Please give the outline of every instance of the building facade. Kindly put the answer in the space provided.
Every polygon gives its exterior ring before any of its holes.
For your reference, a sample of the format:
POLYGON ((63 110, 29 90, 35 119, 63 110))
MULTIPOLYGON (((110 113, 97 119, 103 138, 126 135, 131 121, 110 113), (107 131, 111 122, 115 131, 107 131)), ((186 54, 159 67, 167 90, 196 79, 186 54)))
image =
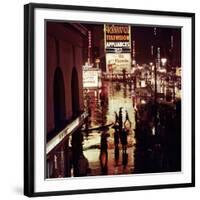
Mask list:
POLYGON ((87 49, 85 48, 87 41, 87 29, 79 24, 52 22, 47 22, 46 25, 46 96, 46 131, 47 135, 46 140, 46 177, 49 178, 66 177, 71 176, 71 168, 76 167, 75 164, 71 163, 72 157, 81 153, 81 137, 79 131, 86 117, 86 113, 84 113, 83 96, 83 91, 82 68, 83 64, 87 59, 87 49), (75 141, 73 137, 79 137, 75 141), (69 137, 72 137, 71 143, 69 137), (74 145, 78 148, 73 148, 74 145), (73 152, 73 150, 78 152, 73 152))

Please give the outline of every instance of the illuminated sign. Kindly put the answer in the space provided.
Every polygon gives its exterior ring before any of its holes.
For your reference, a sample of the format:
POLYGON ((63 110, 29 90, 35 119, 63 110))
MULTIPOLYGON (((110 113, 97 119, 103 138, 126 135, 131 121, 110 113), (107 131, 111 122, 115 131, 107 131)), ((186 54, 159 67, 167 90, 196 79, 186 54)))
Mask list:
POLYGON ((107 34, 129 34, 129 26, 119 25, 107 25, 109 24, 105 25, 105 30, 107 34))
POLYGON ((114 74, 117 73, 122 73, 122 70, 125 69, 127 73, 128 72, 132 71, 131 70, 131 54, 129 53, 107 53, 106 56, 106 60, 107 72, 114 74))
POLYGON ((122 52, 130 52, 131 50, 131 39, 130 26, 126 25, 117 25, 105 24, 104 27, 104 32, 105 46, 106 52, 115 52, 116 50, 116 48, 121 48, 122 52))
POLYGON ((129 35, 106 35, 106 40, 109 41, 129 41, 129 35))
POLYGON ((95 68, 90 68, 88 69, 84 69, 83 72, 83 87, 85 88, 89 88, 98 87, 99 83, 99 69, 95 68))
POLYGON ((121 74, 124 69, 128 72, 132 71, 131 70, 131 27, 128 25, 104 24, 104 39, 105 43, 106 61, 106 69, 107 73, 117 74, 119 73, 121 74))
POLYGON ((119 48, 117 47, 121 48, 126 47, 124 48, 129 47, 129 42, 107 42, 106 45, 107 48, 119 48))

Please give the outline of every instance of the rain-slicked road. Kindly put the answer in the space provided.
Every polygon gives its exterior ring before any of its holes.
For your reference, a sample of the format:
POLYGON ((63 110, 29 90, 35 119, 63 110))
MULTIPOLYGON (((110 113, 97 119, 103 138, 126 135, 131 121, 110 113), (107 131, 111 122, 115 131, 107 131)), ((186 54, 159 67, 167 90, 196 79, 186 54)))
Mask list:
POLYGON ((89 90, 87 96, 87 103, 91 116, 89 119, 89 129, 100 127, 106 127, 104 128, 96 129, 87 133, 85 133, 84 138, 83 147, 84 151, 83 152, 85 156, 89 162, 89 168, 91 169, 88 175, 99 175, 106 174, 110 175, 117 174, 128 174, 133 172, 134 168, 134 147, 135 141, 134 137, 135 119, 135 112, 133 107, 132 96, 132 89, 129 85, 121 83, 104 82, 101 91, 94 91, 89 90), (114 138, 114 130, 112 127, 115 122, 115 112, 119 113, 119 108, 122 107, 123 115, 123 121, 125 121, 125 111, 128 111, 129 118, 131 122, 131 126, 127 121, 126 126, 130 127, 127 138, 127 148, 126 152, 123 152, 121 142, 119 142, 118 149, 115 145, 114 138), (103 135, 106 135, 106 139, 102 139, 103 135), (107 156, 107 163, 106 160, 106 154, 107 156), (106 148, 103 147, 106 145, 106 148))

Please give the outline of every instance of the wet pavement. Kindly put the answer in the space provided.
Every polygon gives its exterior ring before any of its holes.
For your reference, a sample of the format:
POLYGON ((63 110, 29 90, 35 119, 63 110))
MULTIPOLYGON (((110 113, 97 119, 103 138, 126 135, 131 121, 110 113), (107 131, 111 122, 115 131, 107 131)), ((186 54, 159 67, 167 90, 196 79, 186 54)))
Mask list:
POLYGON ((181 171, 181 101, 171 102, 164 101, 155 103, 153 98, 149 97, 145 100, 134 94, 134 90, 130 85, 116 82, 103 82, 103 87, 99 90, 92 89, 85 91, 85 104, 90 117, 88 118, 88 122, 83 135, 83 154, 89 163, 89 169, 86 176, 95 175, 111 175, 137 173, 147 173, 170 172, 181 171), (122 126, 127 132, 123 129, 119 129, 120 125, 114 122, 119 121, 119 115, 122 119, 122 126), (139 98, 140 104, 136 103, 135 98, 139 98), (122 115, 119 114, 120 107, 122 111, 122 115))
POLYGON ((128 85, 123 83, 111 82, 103 82, 103 86, 101 90, 87 90, 86 99, 86 104, 90 115, 88 125, 89 123, 88 129, 92 130, 84 133, 83 149, 83 154, 88 160, 90 169, 88 175, 99 175, 106 174, 110 175, 119 174, 128 174, 133 173, 134 169, 134 161, 135 139, 135 112, 132 99, 133 89, 128 85), (130 124, 128 121, 122 126, 126 126, 129 129, 127 135, 127 147, 126 151, 123 151, 121 142, 119 140, 119 145, 115 145, 114 129, 113 126, 115 122, 115 112, 119 113, 119 108, 122 107, 122 119, 124 123, 126 116, 126 112, 127 110, 130 121, 130 124))
POLYGON ((130 84, 126 84, 122 82, 108 82, 103 81, 101 89, 88 89, 84 90, 84 103, 88 116, 81 130, 77 130, 74 134, 70 135, 68 142, 69 146, 66 150, 68 158, 65 166, 63 154, 63 149, 57 153, 57 157, 61 167, 54 172, 51 177, 78 176, 88 176, 111 175, 139 173, 149 173, 172 172, 181 171, 181 100, 171 101, 166 101, 164 98, 161 102, 158 97, 156 102, 153 94, 147 96, 136 94, 133 88, 130 84))

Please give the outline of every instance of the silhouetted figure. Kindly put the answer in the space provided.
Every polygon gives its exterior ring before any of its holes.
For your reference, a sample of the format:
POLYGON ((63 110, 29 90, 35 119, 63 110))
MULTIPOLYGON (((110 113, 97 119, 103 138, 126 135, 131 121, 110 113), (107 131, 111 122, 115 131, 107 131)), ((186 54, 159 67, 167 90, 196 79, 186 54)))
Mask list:
POLYGON ((122 130, 121 136, 121 140, 122 148, 123 152, 126 152, 127 146, 127 131, 124 127, 122 130))
POLYGON ((119 112, 119 131, 121 135, 123 123, 122 108, 122 107, 120 107, 119 112))
POLYGON ((125 152, 123 152, 122 155, 122 164, 124 169, 125 169, 128 163, 128 154, 125 152))
POLYGON ((114 138, 115 152, 115 163, 116 167, 118 165, 119 155, 119 146, 118 148, 119 142, 119 115, 118 117, 117 112, 115 112, 115 123, 113 127, 114 131, 114 138))
POLYGON ((123 82, 127 81, 126 80, 126 69, 122 69, 123 78, 123 82))
POLYGON ((107 174, 107 168, 108 154, 107 150, 108 148, 107 141, 107 137, 106 133, 102 133, 101 138, 101 144, 100 149, 101 147, 100 154, 100 162, 101 166, 102 174, 105 174, 103 175, 107 174))
POLYGON ((123 85, 124 86, 123 89, 123 97, 126 98, 127 96, 127 86, 125 82, 123 85))
POLYGON ((128 112, 126 109, 126 120, 130 122, 128 112))
POLYGON ((124 123, 124 127, 127 127, 128 126, 127 123, 129 123, 129 128, 131 127, 131 122, 129 118, 128 111, 126 109, 126 117, 124 123))
POLYGON ((175 132, 174 139, 176 145, 175 146, 175 153, 176 151, 175 160, 176 162, 174 168, 175 166, 175 170, 180 171, 181 169, 181 100, 178 100, 176 103, 176 111, 174 123, 174 128, 175 132))
POLYGON ((102 86, 102 90, 100 94, 100 98, 101 106, 106 106, 108 103, 108 95, 106 90, 106 86, 102 86))
POLYGON ((78 164, 77 162, 78 168, 78 174, 79 172, 78 176, 86 176, 89 170, 89 162, 88 161, 83 154, 81 154, 78 160, 78 164))
POLYGON ((119 158, 119 149, 118 145, 116 146, 115 147, 115 165, 118 166, 119 158))
POLYGON ((117 112, 113 112, 115 113, 115 125, 118 124, 119 124, 119 115, 118 117, 117 112))
POLYGON ((135 122, 136 126, 135 127, 137 126, 138 120, 138 112, 136 108, 134 108, 135 116, 135 122))
POLYGON ((118 146, 119 142, 119 118, 116 112, 115 113, 115 122, 112 128, 115 130, 114 133, 114 142, 115 146, 118 146))
POLYGON ((79 169, 79 160, 83 155, 83 147, 82 149, 83 136, 81 132, 75 132, 74 134, 73 132, 72 139, 72 158, 73 166, 74 176, 80 176, 79 169))

